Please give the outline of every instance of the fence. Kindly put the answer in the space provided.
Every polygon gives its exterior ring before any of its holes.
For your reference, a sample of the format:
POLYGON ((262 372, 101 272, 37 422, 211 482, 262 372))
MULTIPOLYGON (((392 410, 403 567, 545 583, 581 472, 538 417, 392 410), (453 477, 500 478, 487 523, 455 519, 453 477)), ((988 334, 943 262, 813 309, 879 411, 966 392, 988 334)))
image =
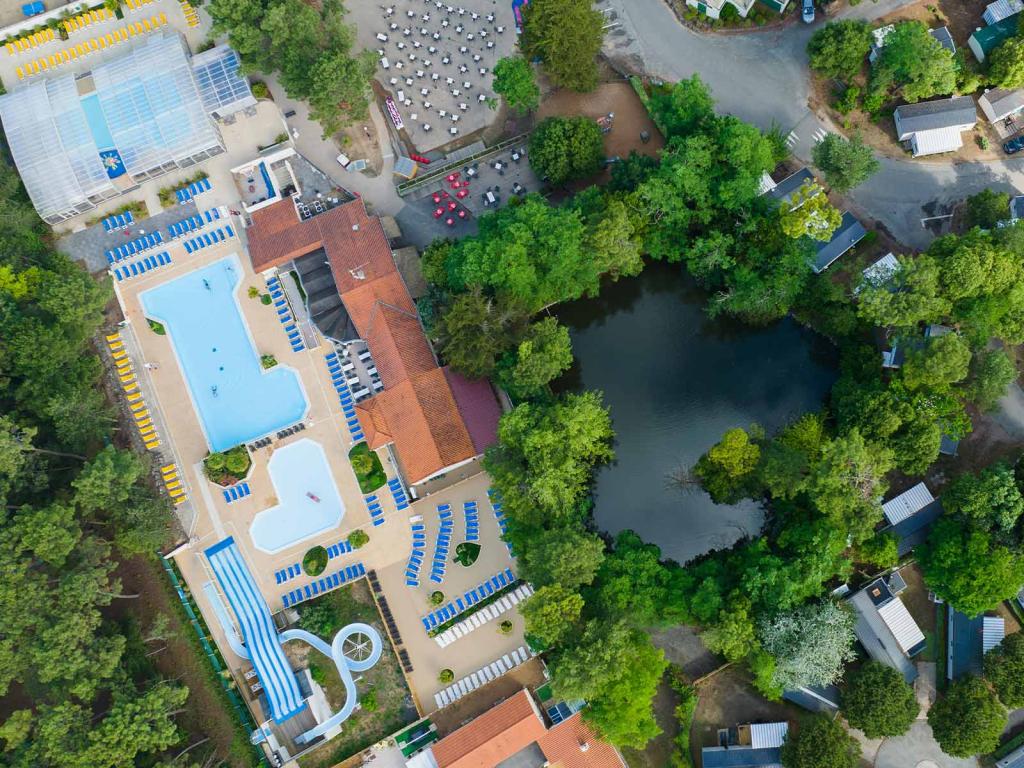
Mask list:
MULTIPOLYGON (((257 727, 249 711, 235 690, 229 686, 223 672, 225 671, 199 617, 198 609, 193 603, 190 595, 186 593, 171 563, 164 557, 160 555, 159 560, 170 581, 223 690, 232 706, 241 726, 248 728, 250 732, 255 731, 257 727)), ((269 768, 269 764, 262 750, 254 744, 253 751, 259 765, 269 768)))
POLYGON ((433 166, 428 172, 408 181, 402 183, 397 186, 397 193, 403 197, 416 189, 430 184, 444 177, 456 166, 462 166, 476 161, 514 146, 523 144, 528 138, 529 134, 524 133, 514 137, 507 139, 474 154, 435 168, 433 166))

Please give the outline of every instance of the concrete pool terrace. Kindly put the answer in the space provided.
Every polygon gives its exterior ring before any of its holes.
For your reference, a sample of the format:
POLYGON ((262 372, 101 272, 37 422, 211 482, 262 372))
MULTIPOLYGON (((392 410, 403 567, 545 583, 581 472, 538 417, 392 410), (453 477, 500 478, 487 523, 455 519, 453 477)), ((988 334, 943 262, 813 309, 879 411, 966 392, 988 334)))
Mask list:
MULTIPOLYGON (((148 407, 162 417, 167 435, 156 463, 178 463, 196 519, 186 534, 190 542, 174 556, 239 686, 259 718, 260 706, 249 694, 242 674, 249 664, 231 651, 204 586, 214 577, 202 551, 232 535, 272 613, 283 609, 283 594, 316 581, 305 574, 278 585, 273 574, 298 562, 311 546, 338 544, 357 528, 366 531, 372 540, 364 547, 331 560, 327 572, 356 563, 375 571, 414 669, 406 677, 419 711, 424 714, 437 710, 434 694, 445 687, 437 680, 439 670, 450 667, 459 679, 524 645, 521 619, 515 611, 501 618, 512 618, 514 629, 510 635, 499 634, 495 620, 443 649, 424 631, 420 618, 430 612, 429 595, 437 587, 453 598, 509 567, 515 569, 486 498, 490 478, 468 466, 451 473, 448 486, 430 483, 430 496, 399 512, 386 486, 376 491, 384 513, 385 524, 374 527, 347 456, 351 444, 324 359, 330 347, 325 341, 318 347, 294 353, 273 308, 247 296, 249 286, 265 291, 264 279, 253 271, 240 239, 187 255, 177 243, 167 245, 174 263, 114 286, 127 322, 119 331, 129 339, 148 407), (219 487, 205 479, 201 464, 209 449, 170 337, 149 330, 140 294, 232 255, 238 255, 239 282, 235 293, 242 318, 259 354, 272 354, 298 376, 308 402, 304 430, 252 452, 253 464, 246 479, 253 493, 228 505, 219 487), (271 472, 277 472, 273 457, 307 441, 319 445, 344 514, 334 526, 287 542, 274 554, 258 548, 250 533, 256 518, 282 503, 271 472), (412 544, 410 517, 422 516, 432 551, 439 527, 437 504, 450 503, 456 514, 456 543, 462 540, 462 502, 472 500, 478 503, 482 552, 471 569, 450 563, 443 585, 431 584, 425 573, 418 588, 407 588, 404 576, 412 544)), ((389 478, 398 473, 388 451, 377 451, 389 478)))

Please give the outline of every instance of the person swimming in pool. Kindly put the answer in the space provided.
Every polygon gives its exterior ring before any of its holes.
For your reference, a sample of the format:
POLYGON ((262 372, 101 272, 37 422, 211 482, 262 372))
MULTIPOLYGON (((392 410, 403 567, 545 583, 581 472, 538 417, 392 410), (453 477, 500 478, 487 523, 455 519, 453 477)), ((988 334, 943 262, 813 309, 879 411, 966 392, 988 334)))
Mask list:
POLYGON ((216 385, 212 385, 211 387, 211 391, 213 396, 216 397, 218 396, 218 389, 216 385))
POLYGON ((208 280, 204 278, 203 281, 204 287, 208 290, 212 290, 208 280))

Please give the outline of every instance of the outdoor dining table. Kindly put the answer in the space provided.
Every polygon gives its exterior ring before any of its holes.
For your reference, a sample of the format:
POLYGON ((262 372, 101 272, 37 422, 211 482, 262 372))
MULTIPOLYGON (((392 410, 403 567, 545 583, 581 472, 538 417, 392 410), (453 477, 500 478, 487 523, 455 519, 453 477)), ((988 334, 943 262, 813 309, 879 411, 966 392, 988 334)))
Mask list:
POLYGON ((435 218, 439 219, 444 213, 444 209, 439 207, 440 208, 435 209, 434 214, 434 218, 435 218))
POLYGON ((492 192, 488 191, 486 193, 486 198, 488 202, 492 204, 496 202, 496 198, 492 192))

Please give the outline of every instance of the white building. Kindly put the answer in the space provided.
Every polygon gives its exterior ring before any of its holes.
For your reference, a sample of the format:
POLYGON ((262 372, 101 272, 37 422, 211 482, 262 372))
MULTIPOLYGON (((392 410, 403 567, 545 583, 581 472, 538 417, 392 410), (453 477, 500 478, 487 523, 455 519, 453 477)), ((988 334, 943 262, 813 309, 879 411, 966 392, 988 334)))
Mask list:
POLYGON ((973 98, 969 96, 959 96, 899 106, 895 111, 894 118, 898 140, 906 144, 915 157, 936 154, 958 150, 963 145, 962 132, 970 130, 976 125, 977 115, 973 98))

